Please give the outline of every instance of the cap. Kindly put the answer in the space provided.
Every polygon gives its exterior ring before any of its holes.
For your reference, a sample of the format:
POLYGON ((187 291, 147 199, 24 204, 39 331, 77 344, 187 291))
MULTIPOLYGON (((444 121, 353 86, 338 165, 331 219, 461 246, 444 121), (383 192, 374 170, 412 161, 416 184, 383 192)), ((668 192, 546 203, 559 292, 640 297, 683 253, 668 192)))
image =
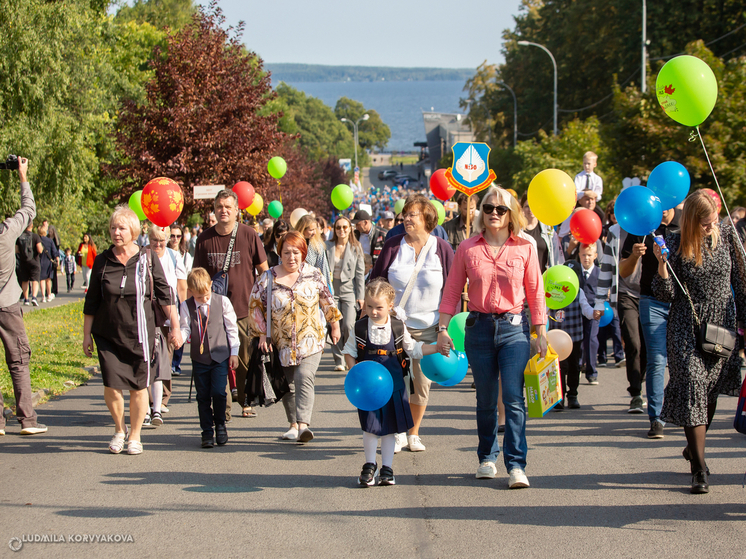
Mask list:
POLYGON ((390 219, 391 220, 395 219, 393 212, 389 211, 385 211, 380 214, 380 219, 388 220, 390 219))
POLYGON ((370 215, 367 211, 363 210, 358 210, 355 214, 352 220, 353 223, 356 223, 360 221, 368 221, 372 220, 370 215))

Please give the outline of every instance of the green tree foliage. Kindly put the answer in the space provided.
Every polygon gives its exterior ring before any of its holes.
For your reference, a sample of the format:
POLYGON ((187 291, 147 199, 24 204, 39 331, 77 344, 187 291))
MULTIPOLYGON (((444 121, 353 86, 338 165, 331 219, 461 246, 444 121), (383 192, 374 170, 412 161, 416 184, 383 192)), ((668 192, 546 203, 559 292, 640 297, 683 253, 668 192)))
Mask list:
POLYGON ((118 11, 114 20, 118 23, 134 22, 138 24, 147 23, 158 29, 168 28, 174 33, 190 23, 197 11, 193 0, 137 0, 131 5, 123 5, 118 11))
MULTIPOLYGON (((357 101, 342 96, 337 102, 334 111, 337 119, 346 118, 350 121, 355 122, 365 114, 369 114, 369 119, 360 123, 358 127, 359 145, 365 150, 371 150, 375 148, 383 151, 391 136, 390 128, 382 120, 377 111, 370 109, 366 110, 363 104, 357 101)), ((347 124, 351 132, 353 128, 352 124, 347 124)))
POLYGON ((309 96, 287 84, 281 82, 275 90, 278 96, 273 108, 283 112, 279 122, 279 129, 289 135, 298 135, 298 143, 314 161, 331 156, 335 158, 349 158, 354 156, 353 132, 336 117, 333 110, 319 99, 309 96))

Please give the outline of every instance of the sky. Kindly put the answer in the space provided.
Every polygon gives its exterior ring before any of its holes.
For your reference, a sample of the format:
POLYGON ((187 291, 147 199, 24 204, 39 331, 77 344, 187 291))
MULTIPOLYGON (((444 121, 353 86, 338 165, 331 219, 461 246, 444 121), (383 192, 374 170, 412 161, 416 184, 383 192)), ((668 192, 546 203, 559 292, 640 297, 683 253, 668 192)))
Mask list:
POLYGON ((514 27, 513 15, 517 15, 521 0, 466 0, 447 2, 443 0, 375 0, 364 2, 353 0, 219 0, 228 24, 234 25, 243 20, 246 24, 243 38, 248 49, 254 51, 267 63, 295 63, 335 65, 462 68, 475 68, 486 60, 490 63, 501 63, 502 30, 514 27))

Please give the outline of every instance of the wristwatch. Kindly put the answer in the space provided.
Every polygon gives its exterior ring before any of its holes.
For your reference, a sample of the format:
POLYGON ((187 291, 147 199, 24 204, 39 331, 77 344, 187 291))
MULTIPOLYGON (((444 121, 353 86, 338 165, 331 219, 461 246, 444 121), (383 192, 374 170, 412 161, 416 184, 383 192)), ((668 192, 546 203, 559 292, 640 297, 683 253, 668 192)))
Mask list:
POLYGON ((438 333, 443 332, 447 332, 448 327, 446 326, 439 325, 438 329, 438 333))

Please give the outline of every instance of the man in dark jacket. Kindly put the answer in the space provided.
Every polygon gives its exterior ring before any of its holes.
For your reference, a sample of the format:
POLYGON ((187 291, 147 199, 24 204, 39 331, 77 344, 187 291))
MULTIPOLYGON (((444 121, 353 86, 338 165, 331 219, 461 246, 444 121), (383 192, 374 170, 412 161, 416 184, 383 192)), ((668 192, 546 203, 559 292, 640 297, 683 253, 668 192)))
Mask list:
POLYGON ((374 266, 384 244, 386 236, 385 232, 378 229, 372 222, 370 214, 364 210, 358 210, 354 216, 352 222, 355 226, 355 235, 361 244, 363 249, 363 253, 371 255, 373 267, 374 266))

